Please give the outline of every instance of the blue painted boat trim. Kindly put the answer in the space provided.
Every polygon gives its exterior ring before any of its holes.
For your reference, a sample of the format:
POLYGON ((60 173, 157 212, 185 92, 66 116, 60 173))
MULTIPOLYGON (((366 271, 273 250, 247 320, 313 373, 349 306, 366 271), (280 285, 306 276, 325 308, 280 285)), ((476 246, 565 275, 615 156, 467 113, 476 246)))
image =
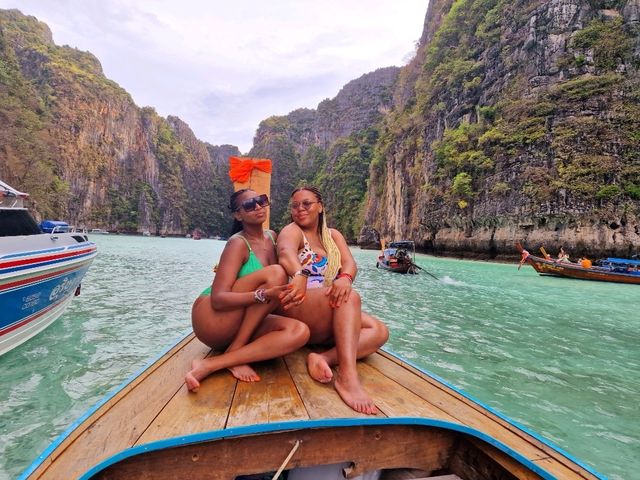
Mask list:
POLYGON ((167 348, 151 361, 131 376, 121 384, 113 389, 75 421, 50 444, 27 468, 16 480, 26 480, 43 462, 75 429, 100 408, 141 375, 150 368, 167 353, 190 335, 191 331, 167 348))
POLYGON ((601 479, 606 480, 606 477, 550 441, 537 433, 520 424, 467 393, 435 374, 426 370, 415 364, 401 357, 392 351, 386 348, 380 348, 385 352, 403 362, 418 370, 422 373, 445 385, 464 397, 467 398, 498 417, 517 428, 530 435, 540 442, 558 452, 573 462, 591 473, 601 479))
POLYGON ((145 453, 209 441, 252 435, 285 431, 338 427, 390 425, 409 425, 431 427, 436 427, 459 432, 476 437, 499 449, 527 467, 546 480, 556 480, 556 477, 525 457, 489 436, 477 430, 458 424, 440 420, 415 417, 394 417, 392 418, 350 418, 311 420, 304 420, 251 425, 199 433, 152 442, 124 450, 95 466, 81 476, 78 480, 88 480, 98 473, 110 466, 131 457, 145 453))
MULTIPOLYGON (((401 417, 383 419, 343 419, 313 420, 255 425, 208 432, 154 442, 126 450, 99 464, 102 468, 106 468, 106 462, 124 458, 147 451, 152 447, 159 449, 219 438, 290 429, 297 424, 302 428, 316 428, 332 426, 343 426, 389 424, 406 424, 434 426, 455 430, 475 436, 498 448, 529 467, 544 478, 555 479, 548 472, 486 434, 461 425, 432 419, 401 417), (133 450, 133 454, 123 455, 133 450), (167 441, 171 445, 164 445, 167 441)), ((83 422, 170 351, 192 334, 189 332, 172 345, 167 348, 154 359, 106 395, 74 422, 45 449, 20 476, 17 480, 26 480, 61 443, 83 422)), ((606 477, 546 439, 533 432, 456 387, 437 375, 427 371, 383 347, 383 351, 430 377, 479 405, 508 423, 521 430, 564 456, 600 479, 607 480, 606 477)), ((81 480, 87 479, 98 471, 96 466, 82 476, 81 480)))

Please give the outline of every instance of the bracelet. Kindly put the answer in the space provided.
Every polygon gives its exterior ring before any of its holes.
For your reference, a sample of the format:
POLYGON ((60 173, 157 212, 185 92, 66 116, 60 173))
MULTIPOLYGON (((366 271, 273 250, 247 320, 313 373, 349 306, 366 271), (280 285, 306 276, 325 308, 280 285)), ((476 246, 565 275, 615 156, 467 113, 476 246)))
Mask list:
POLYGON ((305 277, 309 277, 310 276, 310 272, 307 270, 302 269, 297 271, 291 276, 294 277, 300 275, 305 277))
POLYGON ((255 290, 254 294, 254 298, 257 303, 261 303, 263 304, 268 302, 269 301, 266 297, 265 293, 265 289, 262 288, 260 289, 255 290))
POLYGON ((336 279, 341 278, 348 278, 351 283, 353 283, 353 277, 351 274, 347 273, 341 273, 336 276, 336 279))

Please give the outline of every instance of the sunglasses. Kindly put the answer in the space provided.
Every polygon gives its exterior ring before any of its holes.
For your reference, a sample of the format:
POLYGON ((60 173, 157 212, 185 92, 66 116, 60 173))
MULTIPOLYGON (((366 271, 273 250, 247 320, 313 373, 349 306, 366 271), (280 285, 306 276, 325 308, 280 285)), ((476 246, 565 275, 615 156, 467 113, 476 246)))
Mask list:
POLYGON ((256 210, 257 206, 264 208, 270 205, 269 197, 265 194, 263 194, 258 196, 242 201, 240 205, 236 210, 237 212, 241 209, 247 212, 251 212, 256 210))
POLYGON ((305 200, 301 202, 292 202, 291 205, 291 209, 296 210, 301 210, 299 209, 305 210, 305 211, 310 209, 312 205, 316 203, 320 203, 319 201, 315 201, 305 200))

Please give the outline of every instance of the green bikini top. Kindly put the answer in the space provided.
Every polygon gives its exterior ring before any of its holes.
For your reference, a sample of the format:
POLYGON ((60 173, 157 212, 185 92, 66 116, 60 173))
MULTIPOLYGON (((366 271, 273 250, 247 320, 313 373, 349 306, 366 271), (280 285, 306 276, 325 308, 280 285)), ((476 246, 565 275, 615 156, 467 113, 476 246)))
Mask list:
MULTIPOLYGON (((243 239, 249 250, 249 256, 246 262, 242 266, 238 274, 237 278, 240 278, 263 268, 263 266, 253 251, 248 241, 241 233, 237 233, 236 235, 243 239)), ((266 232, 275 247, 276 243, 272 236, 271 232, 268 230, 264 232, 266 232)))

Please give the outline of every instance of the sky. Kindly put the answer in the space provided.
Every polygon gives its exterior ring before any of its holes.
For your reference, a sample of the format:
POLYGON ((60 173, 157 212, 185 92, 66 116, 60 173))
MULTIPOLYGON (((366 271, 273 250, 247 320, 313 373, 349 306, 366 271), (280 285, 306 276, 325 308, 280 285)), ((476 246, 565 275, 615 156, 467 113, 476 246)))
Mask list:
POLYGON ((15 8, 44 22, 51 28, 56 45, 68 45, 94 54, 100 61, 106 76, 128 91, 138 106, 153 106, 161 116, 176 115, 187 123, 199 139, 215 145, 230 144, 238 146, 243 153, 248 153, 259 122, 273 115, 285 115, 298 108, 316 108, 320 101, 334 97, 346 83, 378 68, 405 65, 414 56, 422 30, 429 0, 188 0, 176 1, 154 0, 0 0, 0 9, 15 8))

